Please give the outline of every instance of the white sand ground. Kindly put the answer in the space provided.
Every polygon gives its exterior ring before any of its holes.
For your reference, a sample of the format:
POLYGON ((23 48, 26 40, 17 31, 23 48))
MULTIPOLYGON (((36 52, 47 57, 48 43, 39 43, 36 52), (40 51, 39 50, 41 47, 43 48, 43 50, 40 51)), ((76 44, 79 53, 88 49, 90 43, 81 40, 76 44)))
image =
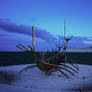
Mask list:
POLYGON ((80 69, 79 73, 76 73, 75 76, 72 76, 72 75, 68 73, 69 76, 71 76, 71 79, 68 79, 63 76, 62 75, 60 72, 55 72, 51 75, 45 75, 45 73, 41 71, 37 68, 31 69, 29 69, 21 74, 18 73, 20 70, 29 65, 14 65, 16 66, 11 66, 1 67, 0 65, 0 92, 92 92, 92 66, 84 65, 79 65, 80 69))

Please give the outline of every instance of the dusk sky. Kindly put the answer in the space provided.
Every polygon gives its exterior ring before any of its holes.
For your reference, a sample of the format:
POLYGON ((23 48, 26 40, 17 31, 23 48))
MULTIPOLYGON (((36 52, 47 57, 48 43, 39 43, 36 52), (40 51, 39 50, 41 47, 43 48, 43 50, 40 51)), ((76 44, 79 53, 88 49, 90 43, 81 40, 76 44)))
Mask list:
POLYGON ((16 47, 16 46, 18 42, 24 44, 25 46, 30 45, 32 45, 32 32, 31 27, 33 26, 35 27, 36 43, 36 49, 39 50, 43 50, 53 48, 55 48, 56 44, 62 44, 63 42, 64 21, 65 19, 66 21, 66 27, 67 35, 72 35, 73 37, 69 44, 69 47, 74 48, 83 47, 87 47, 92 46, 92 0, 0 0, 0 51, 15 51, 19 50, 16 47))

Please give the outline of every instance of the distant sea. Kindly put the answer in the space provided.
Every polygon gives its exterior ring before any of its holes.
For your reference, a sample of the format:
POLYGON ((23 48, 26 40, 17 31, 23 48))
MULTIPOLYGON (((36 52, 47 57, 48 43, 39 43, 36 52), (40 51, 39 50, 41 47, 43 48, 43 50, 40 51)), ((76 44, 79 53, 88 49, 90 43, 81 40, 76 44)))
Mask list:
MULTIPOLYGON (((0 65, 15 65, 26 64, 30 64, 34 63, 34 62, 31 56, 28 52, 23 52, 19 51, 21 52, 0 52, 0 65)), ((74 63, 83 64, 92 65, 92 52, 67 52, 66 55, 72 59, 74 63)), ((50 52, 48 56, 45 55, 45 59, 54 55, 54 52, 53 54, 51 53, 50 52)), ((36 52, 37 58, 38 56, 41 60, 41 56, 40 52, 36 52)))

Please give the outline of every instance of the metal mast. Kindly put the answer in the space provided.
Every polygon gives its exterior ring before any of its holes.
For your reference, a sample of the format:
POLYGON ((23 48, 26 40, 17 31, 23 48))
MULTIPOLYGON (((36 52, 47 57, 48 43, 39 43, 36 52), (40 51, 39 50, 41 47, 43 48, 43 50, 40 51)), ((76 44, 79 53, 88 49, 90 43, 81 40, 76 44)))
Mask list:
POLYGON ((34 51, 35 51, 35 36, 34 31, 34 27, 32 25, 32 36, 33 40, 32 43, 34 51))
POLYGON ((65 58, 65 64, 66 62, 66 21, 64 19, 64 46, 65 58))
POLYGON ((64 50, 66 50, 66 38, 65 40, 66 36, 66 21, 64 19, 64 50))

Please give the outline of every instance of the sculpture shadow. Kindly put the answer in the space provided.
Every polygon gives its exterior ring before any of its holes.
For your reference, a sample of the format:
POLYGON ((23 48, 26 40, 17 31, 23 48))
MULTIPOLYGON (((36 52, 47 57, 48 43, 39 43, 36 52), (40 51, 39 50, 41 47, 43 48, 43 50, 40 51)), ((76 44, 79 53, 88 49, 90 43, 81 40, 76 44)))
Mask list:
POLYGON ((0 83, 7 84, 11 85, 9 84, 11 84, 18 79, 18 75, 14 73, 11 71, 2 70, 1 72, 0 70, 0 83))

